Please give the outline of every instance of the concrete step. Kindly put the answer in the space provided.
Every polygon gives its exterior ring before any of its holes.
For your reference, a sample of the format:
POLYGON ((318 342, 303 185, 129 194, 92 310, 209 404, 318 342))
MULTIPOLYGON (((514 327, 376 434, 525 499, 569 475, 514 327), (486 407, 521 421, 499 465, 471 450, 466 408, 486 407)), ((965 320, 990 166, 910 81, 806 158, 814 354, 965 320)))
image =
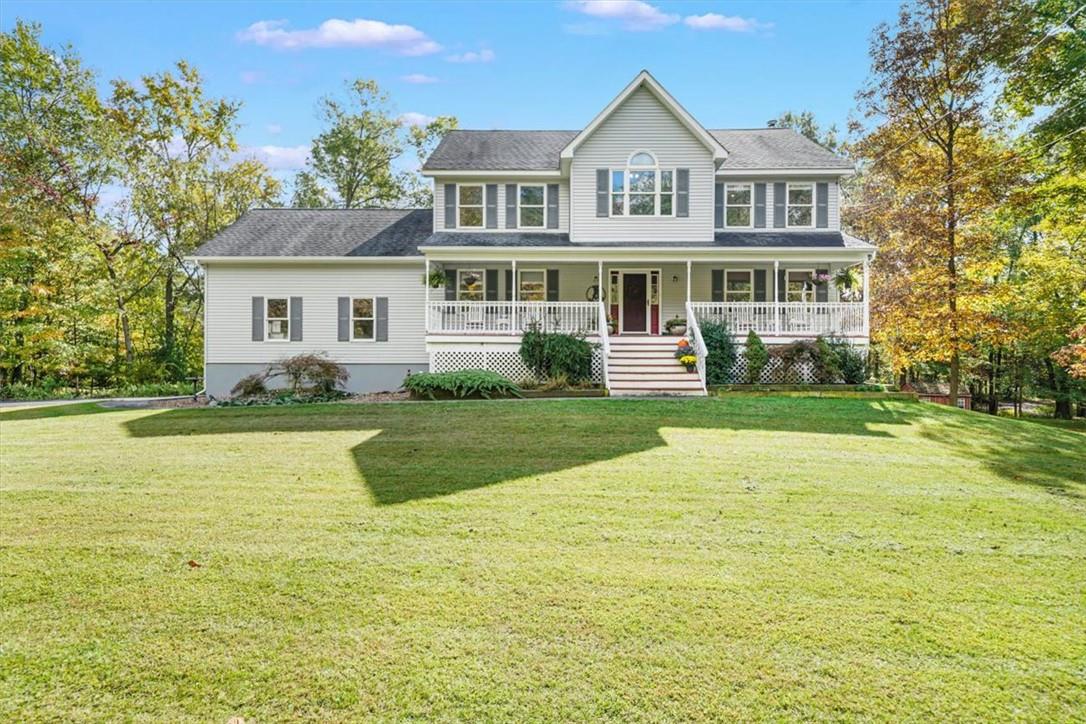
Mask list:
MULTIPOLYGON (((631 373, 623 373, 609 372, 608 378, 612 385, 621 384, 628 382, 649 382, 663 386, 667 386, 674 382, 679 382, 684 383, 688 382, 690 373, 683 371, 672 374, 662 373, 653 374, 631 373)), ((698 378, 695 374, 695 382, 698 378)))
POLYGON ((616 389, 612 388, 609 394, 614 397, 705 397, 706 393, 700 389, 696 390, 652 389, 616 389))
POLYGON ((611 375, 618 374, 697 374, 695 373, 689 373, 680 365, 674 363, 656 364, 651 364, 634 362, 629 364, 608 364, 608 370, 611 375))
POLYGON ((654 358, 674 358, 674 352, 671 348, 663 349, 648 349, 626 348, 618 349, 612 348, 609 358, 649 357, 654 358))
POLYGON ((662 380, 650 379, 611 380, 611 390, 622 389, 661 390, 665 389, 674 390, 701 390, 700 382, 696 376, 693 380, 676 380, 666 379, 662 380))

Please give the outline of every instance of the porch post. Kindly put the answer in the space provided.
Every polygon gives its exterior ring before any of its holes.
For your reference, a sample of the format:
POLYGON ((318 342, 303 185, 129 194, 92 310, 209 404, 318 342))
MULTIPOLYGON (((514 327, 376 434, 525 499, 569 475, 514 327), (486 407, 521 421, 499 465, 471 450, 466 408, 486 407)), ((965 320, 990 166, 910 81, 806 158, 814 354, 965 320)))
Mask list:
POLYGON ((863 265, 863 333, 865 337, 869 337, 870 318, 869 305, 869 255, 865 254, 863 265))
MULTIPOLYGON (((603 268, 602 258, 597 261, 597 300, 598 304, 604 304, 604 295, 603 291, 604 287, 603 268)), ((599 329, 598 333, 602 339, 605 332, 605 329, 599 329)), ((608 300, 606 304, 610 305, 610 300, 608 300)), ((606 359, 604 365, 606 367, 606 359)), ((600 323, 598 319, 597 324, 600 323)))
POLYGON ((427 334, 429 333, 430 307, 429 309, 430 285, 429 281, 430 277, 430 261, 428 257, 425 260, 425 268, 424 285, 425 289, 424 294, 424 330, 427 334))
POLYGON ((686 300, 687 304, 691 304, 691 272, 692 262, 688 258, 686 265, 686 300))
POLYGON ((780 336, 780 293, 779 260, 774 260, 773 284, 774 296, 774 323, 775 335, 780 336))
POLYGON ((520 331, 519 319, 518 318, 517 307, 519 286, 517 274, 517 263, 515 259, 511 259, 512 271, 512 282, 513 288, 510 297, 512 299, 511 322, 514 331, 520 331))

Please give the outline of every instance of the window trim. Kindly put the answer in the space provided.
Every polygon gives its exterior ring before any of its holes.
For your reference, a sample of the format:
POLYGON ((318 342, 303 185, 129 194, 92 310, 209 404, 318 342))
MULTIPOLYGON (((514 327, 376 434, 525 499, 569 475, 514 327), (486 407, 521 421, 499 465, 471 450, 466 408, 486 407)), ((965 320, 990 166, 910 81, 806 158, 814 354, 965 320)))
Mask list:
POLYGON ((753 228, 754 216, 754 182, 725 182, 723 192, 723 228, 742 229, 748 229, 753 228), (728 204, 728 194, 729 186, 734 187, 746 186, 749 193, 749 202, 745 207, 742 205, 732 205, 728 204), (733 225, 728 223, 728 212, 729 206, 736 208, 747 208, 749 223, 745 225, 733 225))
POLYGON ((815 274, 816 269, 800 268, 785 268, 785 303, 813 303, 815 300, 815 289, 812 283, 810 289, 804 288, 804 296, 810 294, 810 299, 793 300, 788 298, 789 292, 788 288, 789 274, 793 272, 807 273, 808 277, 805 284, 810 282, 810 278, 815 274))
POLYGON ((286 343, 291 341, 291 320, 292 304, 290 296, 271 296, 265 295, 264 300, 264 342, 277 343, 286 343), (284 299, 287 304, 287 317, 271 317, 269 314, 269 305, 270 301, 284 299), (282 339, 273 339, 270 334, 269 323, 274 320, 282 320, 286 322, 286 336, 282 339))
POLYGON ((813 182, 786 182, 785 197, 785 228, 792 228, 807 229, 815 227, 815 213, 817 204, 816 193, 816 184, 813 182), (790 221, 790 210, 793 206, 790 202, 790 191, 793 186, 800 187, 809 187, 811 192, 811 204, 798 204, 794 206, 797 208, 809 208, 811 223, 804 225, 792 224, 790 221))
POLYGON ((517 210, 516 229, 535 230, 546 229, 547 215, 547 183, 525 183, 523 184, 517 183, 517 210), (521 187, 537 187, 541 188, 543 193, 541 206, 529 205, 526 208, 540 208, 542 211, 542 223, 538 226, 525 226, 521 224, 521 211, 524 206, 521 201, 521 187))
POLYGON ((474 230, 486 228, 486 184, 478 183, 456 183, 455 196, 457 228, 474 230), (480 208, 480 224, 469 226, 463 224, 460 215, 461 206, 460 199, 460 190, 467 187, 478 187, 480 190, 480 205, 470 204, 463 207, 471 209, 480 208))
POLYGON ((518 268, 516 281, 517 301, 547 301, 546 297, 547 291, 546 287, 547 283, 546 274, 546 269, 540 268, 518 268), (524 291, 522 287, 522 276, 525 272, 532 273, 540 273, 543 277, 543 300, 525 300, 523 295, 524 291))
POLYGON ((753 268, 724 268, 724 303, 741 302, 754 302, 754 295, 755 297, 753 268), (739 299, 729 299, 728 274, 732 273, 746 273, 748 277, 750 287, 749 294, 749 298, 745 300, 739 299))
POLYGON ((353 296, 349 298, 350 311, 349 324, 350 322, 349 335, 350 342, 375 342, 377 333, 376 316, 376 296, 353 296), (373 332, 372 337, 368 338, 355 336, 355 320, 371 319, 373 323, 373 332), (354 314, 354 301, 366 299, 371 302, 372 317, 356 317, 354 314))
POLYGON ((477 269, 473 268, 462 269, 458 268, 456 282, 456 301, 486 301, 486 268, 480 268, 477 269), (481 290, 482 298, 478 300, 466 299, 461 299, 461 275, 465 273, 478 273, 481 279, 482 290, 481 290))
MULTIPOLYGON (((608 167, 608 218, 636 219, 649 218, 675 218, 677 202, 677 169, 673 167, 664 167, 660 165, 657 155, 646 149, 637 149, 628 156, 625 167, 608 167), (653 192, 654 214, 630 214, 630 173, 635 172, 644 172, 651 171, 654 176, 653 192), (630 163, 634 157, 643 153, 649 155, 653 160, 653 165, 640 165, 634 166, 630 163), (670 213, 661 213, 661 197, 665 195, 670 196, 672 200, 670 213), (671 174, 671 191, 662 192, 662 175, 665 171, 671 174), (621 192, 614 191, 614 176, 615 172, 622 172, 623 188, 621 192), (621 195, 623 200, 623 214, 614 214, 614 197, 621 195)), ((644 192, 633 192, 633 195, 649 195, 644 192)))

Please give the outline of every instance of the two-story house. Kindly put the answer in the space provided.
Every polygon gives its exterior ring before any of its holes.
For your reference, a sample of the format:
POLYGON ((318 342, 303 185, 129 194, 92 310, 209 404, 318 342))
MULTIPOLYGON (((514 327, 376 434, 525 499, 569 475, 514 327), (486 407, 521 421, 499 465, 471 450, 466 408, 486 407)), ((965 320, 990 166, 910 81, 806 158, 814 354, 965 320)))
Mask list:
POLYGON ((703 363, 698 322, 725 321, 740 340, 753 328, 769 345, 829 333, 865 346, 868 340, 867 268, 875 247, 839 230, 839 181, 853 172, 851 164, 788 128, 707 130, 644 70, 581 131, 454 131, 447 135, 422 167, 434 183, 434 209, 252 210, 194 254, 206 274, 205 377, 209 395, 225 396, 237 380, 276 359, 303 351, 324 352, 347 367, 352 391, 395 389, 408 371, 492 368, 516 380, 529 375, 518 355, 520 332, 530 326, 585 335, 599 345, 594 374, 615 394, 704 392, 704 372, 687 373, 670 357, 676 338, 667 334, 667 321, 681 317, 703 363), (862 268, 863 294, 842 294, 832 280, 842 267, 862 268))

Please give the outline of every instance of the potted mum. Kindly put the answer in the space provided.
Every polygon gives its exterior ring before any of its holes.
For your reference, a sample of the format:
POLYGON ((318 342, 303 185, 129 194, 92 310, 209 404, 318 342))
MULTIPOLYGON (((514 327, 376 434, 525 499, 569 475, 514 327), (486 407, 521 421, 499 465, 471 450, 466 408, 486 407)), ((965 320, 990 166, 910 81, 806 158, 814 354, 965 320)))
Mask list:
POLYGON ((676 316, 666 321, 664 326, 667 333, 675 335, 685 335, 687 331, 687 324, 686 319, 676 316))
POLYGON ((611 336, 617 334, 618 328, 618 323, 616 319, 608 315, 607 320, 608 331, 611 336))
POLYGON ((697 368, 697 355, 687 339, 683 338, 678 341, 676 347, 675 356, 679 363, 683 365, 688 372, 694 372, 697 368))

